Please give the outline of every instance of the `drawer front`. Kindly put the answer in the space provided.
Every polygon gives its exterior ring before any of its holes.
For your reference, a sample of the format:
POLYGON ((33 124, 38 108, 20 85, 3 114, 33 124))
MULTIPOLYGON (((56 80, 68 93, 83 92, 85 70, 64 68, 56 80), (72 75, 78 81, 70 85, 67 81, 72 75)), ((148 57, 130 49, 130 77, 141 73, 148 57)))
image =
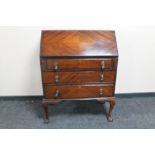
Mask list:
POLYGON ((43 83, 48 84, 48 83, 53 84, 65 84, 65 83, 69 84, 76 83, 76 84, 83 83, 93 83, 96 82, 94 83, 106 82, 104 83, 109 82, 114 82, 114 78, 115 76, 114 71, 106 71, 100 72, 88 71, 84 71, 86 72, 80 71, 82 72, 43 72, 43 83))
POLYGON ((44 85, 44 92, 45 98, 50 99, 67 99, 84 98, 90 98, 107 97, 111 97, 113 94, 113 86, 111 85, 71 85, 73 86, 68 85, 62 86, 58 86, 44 85))
POLYGON ((47 69, 50 70, 56 71, 67 70, 89 70, 93 69, 98 70, 106 70, 104 69, 112 70, 113 66, 113 62, 112 59, 47 59, 47 69))

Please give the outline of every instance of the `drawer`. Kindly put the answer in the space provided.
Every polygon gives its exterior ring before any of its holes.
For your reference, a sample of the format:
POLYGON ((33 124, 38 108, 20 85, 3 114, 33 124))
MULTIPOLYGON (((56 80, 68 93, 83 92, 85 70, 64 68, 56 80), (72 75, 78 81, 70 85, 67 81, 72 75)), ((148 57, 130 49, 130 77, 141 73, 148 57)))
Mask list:
POLYGON ((47 59, 47 69, 50 70, 58 71, 65 70, 106 70, 104 69, 112 70, 113 66, 113 62, 112 59, 47 59))
POLYGON ((68 85, 58 86, 44 85, 44 92, 45 98, 50 99, 67 99, 84 98, 90 98, 107 97, 111 97, 113 94, 113 85, 68 85))
POLYGON ((48 83, 55 84, 63 84, 68 83, 66 84, 77 83, 75 84, 82 83, 92 83, 96 82, 95 83, 103 82, 107 83, 105 82, 114 82, 114 76, 115 78, 114 74, 115 75, 114 71, 105 71, 101 72, 89 71, 82 71, 80 72, 43 72, 43 83, 48 84, 48 83))

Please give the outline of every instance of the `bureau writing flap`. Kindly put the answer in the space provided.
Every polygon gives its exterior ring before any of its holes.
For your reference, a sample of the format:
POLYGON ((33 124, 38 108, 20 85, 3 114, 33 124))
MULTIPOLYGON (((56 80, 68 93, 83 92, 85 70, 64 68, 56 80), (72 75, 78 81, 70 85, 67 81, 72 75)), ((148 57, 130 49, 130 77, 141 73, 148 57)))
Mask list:
POLYGON ((41 43, 41 47, 40 52, 41 56, 80 56, 84 57, 99 56, 116 56, 118 55, 117 48, 116 40, 114 31, 81 31, 72 31, 74 30, 66 31, 58 30, 56 31, 53 30, 49 31, 42 31, 41 43))

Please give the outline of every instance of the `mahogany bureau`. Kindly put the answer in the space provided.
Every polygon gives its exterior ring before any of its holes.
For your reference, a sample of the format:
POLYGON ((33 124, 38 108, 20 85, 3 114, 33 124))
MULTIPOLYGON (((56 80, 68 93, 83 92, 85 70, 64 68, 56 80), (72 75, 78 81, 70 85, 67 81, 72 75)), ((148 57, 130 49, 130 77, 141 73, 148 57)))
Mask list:
MULTIPOLYGON (((43 91, 43 100, 44 118, 44 122, 48 124, 48 105, 58 103, 64 100, 90 100, 95 99, 102 103, 106 101, 110 103, 109 109, 107 113, 107 117, 108 121, 112 121, 112 111, 116 103, 114 95, 115 91, 115 86, 117 67, 118 58, 118 54, 116 40, 114 31, 88 31, 82 30, 78 31, 71 30, 67 31, 59 30, 55 31, 54 30, 50 31, 42 31, 41 40, 40 57, 42 77, 43 91)), ((91 100, 90 105, 91 107, 91 100)))

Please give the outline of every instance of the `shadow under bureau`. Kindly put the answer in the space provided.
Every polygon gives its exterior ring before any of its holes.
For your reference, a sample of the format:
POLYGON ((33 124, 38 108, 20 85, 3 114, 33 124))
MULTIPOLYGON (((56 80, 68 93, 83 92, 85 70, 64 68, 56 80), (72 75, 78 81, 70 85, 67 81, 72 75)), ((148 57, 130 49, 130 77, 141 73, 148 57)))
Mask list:
MULTIPOLYGON (((112 121, 112 111, 116 103, 114 95, 115 91, 115 87, 117 67, 118 55, 116 40, 114 31, 89 31, 83 30, 77 31, 71 30, 65 31, 61 30, 53 31, 55 30, 48 31, 42 31, 41 40, 40 57, 42 77, 43 93, 44 122, 48 124, 48 104, 56 104, 64 100, 90 100, 95 99, 102 103, 106 101, 110 102, 109 110, 107 116, 108 121, 112 121)), ((91 100, 90 105, 91 107, 91 100)))

